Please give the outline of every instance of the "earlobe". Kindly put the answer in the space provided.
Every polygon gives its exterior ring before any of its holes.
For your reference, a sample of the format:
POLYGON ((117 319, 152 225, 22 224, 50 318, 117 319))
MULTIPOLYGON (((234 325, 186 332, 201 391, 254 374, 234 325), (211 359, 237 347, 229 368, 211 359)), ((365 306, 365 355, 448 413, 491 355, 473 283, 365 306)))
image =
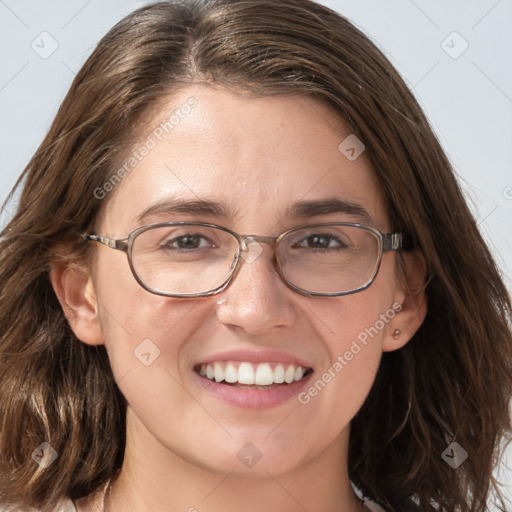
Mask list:
POLYGON ((81 266, 70 264, 72 265, 60 266, 55 268, 51 271, 50 278, 52 285, 66 317, 73 331, 78 339, 87 344, 92 345, 99 345, 104 344, 104 340, 99 319, 98 308, 95 291, 89 273, 81 266))
POLYGON ((383 351, 392 351, 402 348, 414 335, 421 326, 426 316, 427 310, 427 298, 423 292, 413 295, 407 295, 401 303, 401 308, 392 321, 388 325, 388 329, 383 342, 383 351))
POLYGON ((389 324, 383 343, 383 351, 391 351, 399 349, 406 345, 422 325, 427 313, 427 298, 425 294, 426 270, 426 265, 423 255, 417 251, 402 255, 404 280, 394 299, 401 305, 399 310, 389 324))

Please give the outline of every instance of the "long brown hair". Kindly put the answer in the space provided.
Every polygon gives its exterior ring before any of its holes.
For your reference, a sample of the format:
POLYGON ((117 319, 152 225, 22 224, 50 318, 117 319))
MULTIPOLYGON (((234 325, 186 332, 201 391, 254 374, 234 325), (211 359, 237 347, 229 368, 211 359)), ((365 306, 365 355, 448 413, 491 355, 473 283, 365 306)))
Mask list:
POLYGON ((348 124, 364 145, 387 200, 394 229, 407 233, 411 244, 425 257, 429 279, 426 287, 428 314, 421 328, 404 349, 384 354, 374 386, 352 423, 349 459, 350 480, 367 495, 393 511, 407 510, 413 502, 423 510, 483 512, 494 493, 504 507, 493 473, 500 454, 500 441, 511 434, 508 405, 512 390, 511 301, 494 262, 461 193, 448 160, 412 94, 389 62, 367 37, 340 15, 308 0, 195 0, 160 3, 141 8, 117 24, 101 41, 75 79, 47 135, 16 184, 23 189, 16 213, 2 233, 0 244, 0 494, 3 503, 16 509, 27 505, 49 510, 63 495, 78 498, 92 493, 108 480, 123 463, 125 436, 125 401, 115 383, 104 347, 89 347, 74 337, 49 281, 51 268, 88 259, 89 253, 79 235, 91 225, 104 205, 97 191, 108 181, 137 137, 141 120, 158 102, 189 83, 219 83, 234 92, 256 96, 302 94, 327 102, 348 124), (469 454, 467 460, 456 470, 446 463, 441 454, 453 440, 469 454), (45 441, 59 454, 56 461, 44 470, 35 463, 31 453, 45 441))

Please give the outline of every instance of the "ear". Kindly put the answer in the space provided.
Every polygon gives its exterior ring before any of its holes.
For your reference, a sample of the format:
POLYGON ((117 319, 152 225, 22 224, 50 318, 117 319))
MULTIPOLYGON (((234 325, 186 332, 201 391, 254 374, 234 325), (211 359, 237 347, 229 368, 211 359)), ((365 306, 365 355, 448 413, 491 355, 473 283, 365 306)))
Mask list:
POLYGON ((427 310, 427 299, 425 294, 426 266, 425 259, 418 250, 405 252, 400 255, 403 266, 400 270, 399 285, 395 294, 393 309, 397 312, 388 324, 383 344, 383 351, 391 351, 399 349, 406 345, 421 326, 426 316, 427 310))
POLYGON ((91 277, 86 269, 78 265, 72 263, 56 267, 51 272, 50 277, 51 283, 71 327, 77 338, 88 345, 99 345, 104 344, 104 340, 99 319, 98 305, 91 277))

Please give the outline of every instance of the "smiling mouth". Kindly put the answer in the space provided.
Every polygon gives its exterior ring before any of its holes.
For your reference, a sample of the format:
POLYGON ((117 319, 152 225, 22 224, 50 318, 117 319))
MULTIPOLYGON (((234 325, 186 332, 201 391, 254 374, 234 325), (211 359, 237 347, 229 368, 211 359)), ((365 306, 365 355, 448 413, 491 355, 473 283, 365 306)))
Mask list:
POLYGON ((200 376, 214 382, 221 384, 242 388, 266 390, 274 389, 275 387, 284 386, 300 381, 305 378, 313 372, 312 368, 305 367, 288 363, 266 363, 254 364, 246 362, 223 361, 197 365, 193 370, 200 376))

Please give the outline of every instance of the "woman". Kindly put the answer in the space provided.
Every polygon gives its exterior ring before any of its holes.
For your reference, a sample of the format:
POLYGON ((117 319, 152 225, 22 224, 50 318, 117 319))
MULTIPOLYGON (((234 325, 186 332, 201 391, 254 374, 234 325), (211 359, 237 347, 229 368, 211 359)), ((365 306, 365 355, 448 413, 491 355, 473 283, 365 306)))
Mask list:
POLYGON ((510 433, 511 356, 510 299, 460 191, 449 164, 418 105, 392 66, 366 37, 338 14, 307 0, 267 1, 161 2, 130 14, 105 36, 77 76, 47 136, 20 179, 23 189, 17 213, 3 232, 0 255, 1 394, 0 479, 4 509, 103 511, 155 510, 244 511, 484 510, 497 485, 491 477, 502 438, 510 433))

